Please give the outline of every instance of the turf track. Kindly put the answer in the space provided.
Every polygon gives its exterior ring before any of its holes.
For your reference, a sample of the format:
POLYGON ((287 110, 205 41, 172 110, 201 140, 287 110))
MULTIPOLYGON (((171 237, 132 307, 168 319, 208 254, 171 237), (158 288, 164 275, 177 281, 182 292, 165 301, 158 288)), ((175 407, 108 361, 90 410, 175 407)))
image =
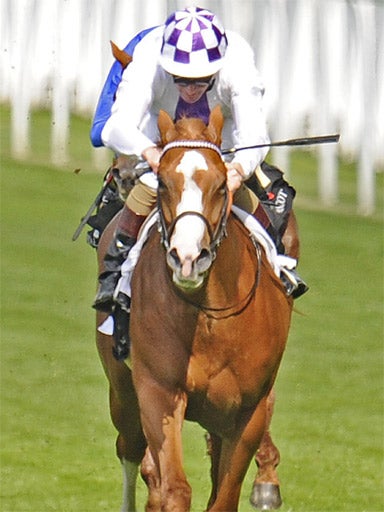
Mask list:
MULTIPOLYGON (((72 128, 71 161, 63 170, 42 163, 47 159, 49 117, 41 112, 34 117, 33 155, 29 162, 17 163, 8 157, 8 127, 2 126, 1 196, 1 512, 86 512, 120 510, 120 469, 114 454, 115 433, 108 416, 107 385, 94 345, 92 300, 95 286, 95 254, 82 238, 74 244, 70 238, 80 218, 98 191, 103 169, 92 173, 85 133, 86 122, 76 119, 72 128), (84 169, 78 174, 71 172, 77 167, 84 169)), ((291 176, 298 191, 297 211, 302 235, 301 272, 311 286, 310 292, 298 301, 288 346, 277 383, 277 402, 272 431, 282 454, 280 470, 284 503, 281 512, 379 512, 384 510, 383 489, 383 224, 379 212, 374 218, 361 218, 351 215, 354 186, 353 165, 343 167, 341 192, 344 203, 330 212, 319 211, 313 198, 314 184, 307 171, 313 167, 313 157, 301 152, 295 159, 298 174, 291 176)), ((187 423, 185 430, 185 463, 194 491, 193 511, 203 511, 208 493, 208 465, 201 428, 187 423)), ((252 466, 244 485, 240 511, 251 511, 248 498, 254 470, 252 466)), ((144 486, 139 485, 139 500, 144 501, 144 486)))

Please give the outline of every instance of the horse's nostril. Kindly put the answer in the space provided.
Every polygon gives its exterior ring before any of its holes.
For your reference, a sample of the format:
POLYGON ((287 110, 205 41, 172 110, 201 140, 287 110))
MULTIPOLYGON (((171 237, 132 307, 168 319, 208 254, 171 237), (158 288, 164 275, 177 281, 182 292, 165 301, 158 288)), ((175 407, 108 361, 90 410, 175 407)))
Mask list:
POLYGON ((178 255, 177 251, 174 247, 173 249, 169 250, 167 255, 167 259, 169 263, 173 268, 180 265, 180 259, 178 255))
POLYGON ((202 249, 197 259, 197 265, 200 273, 205 272, 210 266, 212 262, 212 252, 207 249, 202 249))
POLYGON ((204 248, 203 248, 200 253, 198 257, 198 261, 203 260, 207 259, 205 258, 210 258, 211 253, 210 252, 208 249, 204 248))
POLYGON ((182 270, 184 277, 191 275, 193 273, 197 275, 201 275, 205 273, 210 267, 214 258, 212 252, 208 249, 202 249, 197 258, 194 258, 190 256, 180 257, 179 253, 175 247, 170 249, 167 253, 167 262, 171 269, 178 272, 182 270))

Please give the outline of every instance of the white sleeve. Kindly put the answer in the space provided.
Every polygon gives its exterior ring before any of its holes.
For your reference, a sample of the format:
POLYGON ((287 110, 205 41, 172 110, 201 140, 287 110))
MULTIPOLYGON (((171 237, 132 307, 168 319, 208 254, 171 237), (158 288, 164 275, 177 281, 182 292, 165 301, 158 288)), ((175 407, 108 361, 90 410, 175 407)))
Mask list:
POLYGON ((103 144, 118 154, 134 154, 141 155, 144 149, 156 145, 155 141, 143 133, 141 127, 146 119, 150 114, 151 107, 153 100, 153 87, 157 78, 158 40, 150 37, 151 33, 136 46, 133 57, 133 61, 128 65, 124 72, 116 94, 116 99, 112 108, 112 112, 102 131, 103 144))
MULTIPOLYGON (((264 86, 260 74, 255 67, 253 51, 246 41, 236 34, 232 34, 227 54, 225 67, 229 70, 224 73, 224 79, 227 83, 228 90, 230 95, 231 109, 234 122, 233 137, 235 147, 246 147, 270 142, 263 106, 264 86)), ((268 148, 255 149, 236 152, 233 162, 239 162, 246 173, 246 177, 250 177, 254 170, 264 159, 268 152, 268 148)))

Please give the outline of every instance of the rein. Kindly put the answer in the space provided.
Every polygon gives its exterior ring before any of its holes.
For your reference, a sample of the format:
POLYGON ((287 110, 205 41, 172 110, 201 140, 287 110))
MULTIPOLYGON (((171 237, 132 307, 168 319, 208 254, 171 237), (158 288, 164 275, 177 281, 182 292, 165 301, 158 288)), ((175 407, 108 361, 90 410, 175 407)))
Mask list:
POLYGON ((174 290, 177 296, 185 302, 199 310, 203 311, 208 317, 215 319, 223 319, 241 313, 248 305, 255 294, 259 284, 261 276, 261 250, 259 242, 253 241, 256 249, 257 263, 257 267, 253 284, 246 296, 234 304, 224 307, 213 307, 207 306, 191 299, 180 291, 176 286, 174 290), (221 316, 215 316, 215 313, 228 313, 227 315, 221 316), (229 313, 229 312, 237 308, 237 311, 229 313))

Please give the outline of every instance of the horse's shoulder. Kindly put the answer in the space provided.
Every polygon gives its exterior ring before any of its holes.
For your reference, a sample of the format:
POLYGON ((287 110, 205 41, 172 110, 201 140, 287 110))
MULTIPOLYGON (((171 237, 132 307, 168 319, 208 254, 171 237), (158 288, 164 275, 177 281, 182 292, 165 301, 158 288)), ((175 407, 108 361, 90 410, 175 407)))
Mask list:
POLYGON ((266 252, 261 243, 260 243, 253 237, 248 229, 241 220, 232 213, 231 213, 227 223, 229 227, 228 232, 229 236, 235 235, 237 238, 236 243, 243 243, 256 263, 260 261, 272 280, 281 284, 268 260, 266 252))
POLYGON ((250 232, 241 220, 232 213, 231 213, 229 217, 227 225, 228 229, 227 229, 229 237, 235 236, 246 246, 254 251, 255 251, 255 246, 250 236, 250 232))
POLYGON ((232 223, 236 228, 244 233, 244 234, 249 232, 248 231, 247 229, 241 221, 235 214, 231 212, 228 219, 228 224, 230 224, 232 223))

